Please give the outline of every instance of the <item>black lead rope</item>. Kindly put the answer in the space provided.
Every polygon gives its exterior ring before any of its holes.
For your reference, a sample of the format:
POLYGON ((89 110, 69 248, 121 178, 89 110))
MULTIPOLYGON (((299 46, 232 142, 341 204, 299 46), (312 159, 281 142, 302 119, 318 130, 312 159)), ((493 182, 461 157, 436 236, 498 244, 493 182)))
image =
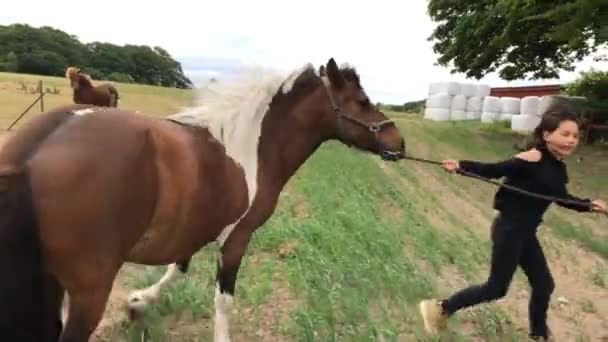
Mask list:
MULTIPOLYGON (((546 200, 550 201, 559 202, 563 204, 570 204, 582 206, 592 207, 592 203, 575 200, 559 198, 557 197, 540 194, 532 192, 496 181, 487 178, 465 171, 461 169, 457 169, 456 172, 464 176, 480 180, 489 183, 532 197, 546 200)), ((407 156, 403 156, 404 159, 437 165, 442 165, 442 163, 438 161, 415 157, 407 156)), ((604 216, 605 214, 608 218, 608 212, 603 212, 604 216)))

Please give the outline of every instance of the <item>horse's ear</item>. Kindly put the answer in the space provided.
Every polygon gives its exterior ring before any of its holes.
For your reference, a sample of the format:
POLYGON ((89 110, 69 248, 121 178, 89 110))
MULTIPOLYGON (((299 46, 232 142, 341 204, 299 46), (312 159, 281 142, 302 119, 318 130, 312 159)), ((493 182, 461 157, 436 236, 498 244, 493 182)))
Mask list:
POLYGON ((345 80, 337 64, 334 59, 335 58, 330 58, 330 60, 328 61, 326 69, 327 69, 327 74, 330 81, 333 86, 339 89, 342 88, 345 84, 345 80))
POLYGON ((319 68, 319 76, 326 76, 326 72, 325 67, 326 66, 322 65, 319 68))

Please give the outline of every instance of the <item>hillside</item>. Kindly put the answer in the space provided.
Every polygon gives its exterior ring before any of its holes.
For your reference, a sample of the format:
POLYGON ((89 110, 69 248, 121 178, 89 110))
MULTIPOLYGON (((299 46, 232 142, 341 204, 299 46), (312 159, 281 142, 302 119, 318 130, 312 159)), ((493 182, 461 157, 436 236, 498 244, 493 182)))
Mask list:
MULTIPOLYGON (((232 328, 234 341, 436 341, 424 334, 417 309, 418 300, 428 296, 444 296, 472 282, 483 281, 487 274, 489 255, 489 227, 494 213, 490 207, 495 186, 470 179, 445 173, 434 166, 405 161, 394 164, 385 163, 373 156, 357 152, 335 142, 325 144, 292 179, 283 193, 274 216, 254 237, 239 273, 232 328)), ((608 220, 597 215, 581 214, 552 206, 539 233, 556 282, 556 287, 549 314, 549 323, 559 341, 602 341, 608 338, 608 220)), ((179 280, 146 317, 148 335, 155 341, 203 341, 212 339, 214 281, 217 246, 213 245, 200 252, 193 260, 188 276, 179 280)), ((405 136, 409 154, 432 159, 465 158, 491 161, 508 157, 521 137, 497 126, 484 126, 477 122, 431 122, 422 120, 420 115, 391 113, 405 136)), ((519 271, 505 300, 462 312, 453 319, 443 341, 521 341, 526 334, 528 289, 523 273, 519 271)), ((117 281, 104 319, 97 332, 99 341, 142 341, 140 327, 127 324, 123 307, 129 290, 153 283, 162 275, 165 267, 147 267, 129 264, 124 267, 117 281)), ((608 197, 608 148, 599 146, 586 146, 568 161, 571 181, 569 188, 572 193, 590 197, 608 197)), ((162 116, 190 102, 191 95, 188 91, 120 84, 122 107, 162 116)), ((4 127, 33 100, 33 96, 14 90, 19 81, 34 85, 39 78, 0 73, 0 125, 4 127)), ((43 78, 45 83, 61 89, 61 95, 49 95, 47 106, 71 102, 66 81, 62 79, 43 78)))

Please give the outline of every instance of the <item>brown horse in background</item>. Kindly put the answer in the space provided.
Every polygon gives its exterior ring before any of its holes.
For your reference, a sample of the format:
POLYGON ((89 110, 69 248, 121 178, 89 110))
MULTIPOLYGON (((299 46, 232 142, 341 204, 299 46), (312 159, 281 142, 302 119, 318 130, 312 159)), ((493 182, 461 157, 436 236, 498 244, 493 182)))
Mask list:
POLYGON ((102 84, 98 86, 93 86, 92 81, 89 75, 83 73, 78 69, 74 67, 69 67, 66 71, 66 77, 70 82, 73 92, 73 101, 77 104, 89 104, 98 106, 117 107, 119 96, 117 89, 114 85, 107 83, 102 84))
POLYGON ((405 143, 394 123, 375 108, 365 92, 354 67, 339 68, 331 58, 319 73, 309 65, 286 76, 254 71, 249 79, 238 79, 233 83, 216 82, 204 90, 201 104, 163 119, 140 115, 119 109, 86 105, 72 105, 58 108, 33 118, 13 134, 0 151, 0 270, 4 273, 0 282, 0 341, 41 342, 87 342, 101 319, 116 276, 124 262, 152 265, 171 265, 158 284, 131 296, 131 308, 141 310, 179 273, 185 273, 192 256, 209 243, 216 242, 220 245, 215 290, 215 341, 230 341, 229 325, 238 270, 252 234, 273 215, 282 189, 299 168, 325 141, 336 140, 360 150, 378 154, 383 160, 394 161, 404 157, 405 143), (62 324, 59 313, 65 292, 69 296, 66 321, 62 324))

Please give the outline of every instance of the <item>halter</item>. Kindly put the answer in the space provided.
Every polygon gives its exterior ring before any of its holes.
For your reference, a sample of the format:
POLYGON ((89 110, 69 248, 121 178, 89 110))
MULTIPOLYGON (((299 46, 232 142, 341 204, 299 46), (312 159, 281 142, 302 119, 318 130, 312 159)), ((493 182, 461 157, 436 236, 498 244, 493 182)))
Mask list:
MULTIPOLYGON (((346 113, 338 106, 332 93, 329 79, 325 76, 321 77, 326 90, 333 110, 336 114, 337 119, 338 123, 339 134, 346 145, 350 146, 352 145, 346 137, 344 133, 343 120, 341 119, 345 119, 353 123, 363 127, 373 133, 375 138, 376 142, 380 145, 378 134, 385 126, 390 125, 394 125, 394 122, 392 120, 388 119, 380 121, 368 123, 358 119, 346 113)), ((389 151, 386 151, 382 153, 393 153, 389 151)))

